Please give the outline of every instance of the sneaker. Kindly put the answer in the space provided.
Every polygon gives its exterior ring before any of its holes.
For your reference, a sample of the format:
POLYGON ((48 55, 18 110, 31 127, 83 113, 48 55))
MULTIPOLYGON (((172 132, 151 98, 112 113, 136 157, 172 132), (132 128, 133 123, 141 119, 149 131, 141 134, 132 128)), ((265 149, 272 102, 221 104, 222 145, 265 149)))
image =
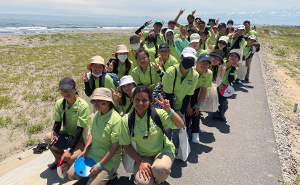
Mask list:
POLYGON ((213 114, 213 120, 216 121, 219 119, 219 111, 215 112, 213 114))
POLYGON ((226 117, 225 116, 223 117, 218 118, 223 122, 226 122, 226 117))
POLYGON ((53 170, 57 168, 58 163, 54 162, 49 166, 50 171, 51 170, 53 170))
POLYGON ((192 133, 192 142, 195 143, 199 143, 199 133, 192 133))
POLYGON ((235 82, 236 83, 240 83, 240 79, 236 79, 235 82))
POLYGON ((248 82, 249 82, 249 78, 245 78, 245 81, 248 82))
POLYGON ((112 180, 117 177, 118 174, 116 173, 112 174, 114 175, 108 180, 112 180))

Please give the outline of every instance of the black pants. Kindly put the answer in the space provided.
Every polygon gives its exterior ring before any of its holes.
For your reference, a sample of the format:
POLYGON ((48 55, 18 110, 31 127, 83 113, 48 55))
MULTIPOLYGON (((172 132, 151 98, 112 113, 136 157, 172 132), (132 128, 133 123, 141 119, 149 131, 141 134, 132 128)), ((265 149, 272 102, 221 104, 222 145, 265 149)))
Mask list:
POLYGON ((219 86, 217 90, 218 91, 219 105, 219 117, 222 118, 225 116, 225 113, 228 109, 228 102, 227 98, 221 95, 219 91, 219 86))
POLYGON ((200 125, 199 127, 200 121, 200 114, 199 112, 198 116, 194 116, 196 115, 194 114, 190 117, 186 115, 185 116, 186 126, 188 130, 189 126, 191 127, 192 131, 192 133, 199 133, 200 131, 200 125), (190 122, 192 119, 192 123, 190 126, 190 122))

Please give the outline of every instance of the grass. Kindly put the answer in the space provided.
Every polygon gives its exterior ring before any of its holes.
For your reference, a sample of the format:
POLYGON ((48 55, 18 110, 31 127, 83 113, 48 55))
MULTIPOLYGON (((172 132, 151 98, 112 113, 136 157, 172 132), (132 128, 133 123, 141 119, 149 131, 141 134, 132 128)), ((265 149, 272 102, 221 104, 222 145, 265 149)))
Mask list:
POLYGON ((12 102, 12 97, 6 96, 0 96, 0 108, 4 108, 12 102))
POLYGON ((12 117, 8 116, 6 117, 0 117, 0 127, 8 127, 8 124, 9 126, 12 122, 12 117))
POLYGON ((38 124, 36 125, 32 125, 28 126, 26 130, 29 136, 30 135, 31 136, 33 134, 38 133, 38 132, 43 130, 44 126, 43 124, 38 124))
POLYGON ((31 137, 25 141, 24 142, 25 147, 28 147, 40 142, 40 139, 35 138, 31 138, 31 137))

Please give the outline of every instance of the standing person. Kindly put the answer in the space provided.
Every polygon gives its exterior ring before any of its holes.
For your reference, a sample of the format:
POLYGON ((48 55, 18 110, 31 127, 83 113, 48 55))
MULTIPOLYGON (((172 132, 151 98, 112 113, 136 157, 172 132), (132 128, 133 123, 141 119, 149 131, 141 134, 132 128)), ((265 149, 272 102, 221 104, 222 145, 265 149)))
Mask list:
POLYGON ((170 29, 174 31, 176 22, 174 20, 170 20, 168 23, 168 29, 170 29))
POLYGON ((256 41, 256 37, 255 35, 251 35, 247 38, 249 39, 245 42, 245 44, 243 48, 243 57, 246 61, 247 71, 245 78, 245 81, 249 82, 249 77, 251 64, 252 58, 255 52, 256 52, 256 48, 255 48, 254 44, 256 41))
POLYGON ((49 133, 45 136, 44 141, 49 144, 55 139, 55 143, 50 149, 51 153, 55 156, 55 160, 49 167, 50 170, 56 169, 59 161, 61 160, 61 162, 65 161, 72 165, 79 155, 83 150, 85 146, 82 137, 83 130, 88 127, 89 123, 90 112, 89 105, 82 99, 77 95, 77 90, 75 81, 72 79, 67 77, 60 80, 58 89, 63 97, 56 102, 53 114, 54 125, 51 133, 49 133), (69 145, 68 142, 65 138, 73 138, 69 145))
POLYGON ((149 63, 154 61, 155 60, 149 61, 149 53, 144 48, 140 48, 136 53, 136 59, 138 62, 139 66, 134 69, 132 73, 132 76, 134 80, 138 85, 142 84, 146 86, 151 90, 161 81, 161 77, 160 76, 162 73, 162 71, 160 70, 155 71, 157 70, 149 63))
POLYGON ((166 43, 162 43, 159 47, 159 49, 160 57, 156 58, 155 60, 156 64, 160 66, 161 71, 166 72, 166 71, 170 66, 174 65, 179 64, 179 60, 177 60, 174 56, 170 55, 170 49, 168 44, 166 43))
POLYGON ((241 52, 237 49, 232 49, 234 50, 231 50, 227 58, 228 58, 228 61, 226 63, 226 71, 223 77, 222 83, 221 83, 217 89, 218 93, 219 100, 219 104, 218 111, 213 114, 213 120, 220 120, 224 122, 226 122, 225 112, 228 110, 228 102, 227 98, 221 95, 220 92, 220 91, 224 90, 224 86, 232 85, 232 83, 237 77, 237 64, 242 56, 241 52))
POLYGON ((174 32, 172 30, 168 29, 165 34, 167 39, 166 43, 169 45, 170 50, 170 54, 176 58, 179 62, 179 58, 181 55, 182 50, 188 46, 189 44, 189 43, 186 38, 182 35, 180 35, 180 38, 175 38, 174 32))
POLYGON ((119 45, 116 47, 116 51, 115 55, 116 59, 108 62, 108 72, 113 73, 115 73, 120 78, 121 78, 126 75, 131 75, 134 68, 132 61, 131 62, 128 58, 131 54, 132 53, 128 51, 126 46, 124 45, 119 45))
POLYGON ((195 143, 199 143, 200 121, 200 105, 204 98, 205 98, 206 94, 207 87, 212 87, 212 81, 213 75, 212 71, 208 69, 210 67, 211 63, 211 59, 210 55, 206 54, 201 54, 198 58, 195 68, 199 75, 198 82, 195 88, 194 93, 191 98, 190 102, 185 115, 185 120, 187 128, 189 128, 190 122, 192 119, 192 126, 191 124, 192 134, 192 142, 195 143), (199 94, 200 91, 200 96, 199 94))
POLYGON ((227 37, 228 37, 231 43, 230 44, 229 50, 234 49, 239 49, 243 47, 245 43, 245 38, 244 40, 243 35, 245 30, 245 26, 243 25, 239 25, 236 32, 228 35, 227 37))
POLYGON ((150 32, 149 30, 147 37, 141 42, 140 47, 141 48, 143 48, 143 46, 148 53, 149 53, 150 61, 154 61, 158 56, 158 49, 157 36, 157 32, 155 30, 151 30, 150 32))
POLYGON ((195 18, 194 15, 196 11, 197 10, 192 11, 192 14, 190 14, 187 16, 187 20, 188 24, 187 25, 178 23, 178 20, 181 15, 182 15, 185 10, 185 8, 183 11, 181 8, 178 14, 174 20, 176 23, 175 25, 180 29, 182 26, 186 26, 187 29, 193 28, 194 26, 194 22, 195 18))
MULTIPOLYGON (((155 21, 154 25, 153 26, 154 29, 156 33, 156 39, 159 46, 160 44, 165 42, 163 36, 160 32, 163 26, 163 20, 162 22, 160 21, 155 21)), ((144 25, 139 28, 135 33, 140 36, 141 39, 145 39, 148 36, 149 32, 147 31, 142 32, 142 28, 143 29, 147 26, 151 24, 152 24, 152 20, 148 21, 146 21, 144 25)))
POLYGON ((202 54, 202 51, 200 47, 200 35, 197 33, 195 33, 191 35, 190 40, 190 47, 194 48, 195 49, 197 53, 197 57, 200 56, 201 52, 202 54))
MULTIPOLYGON (((172 108, 176 111, 181 118, 183 118, 189 103, 191 96, 194 92, 195 88, 197 84, 199 75, 196 70, 192 68, 197 60, 196 53, 195 49, 190 47, 186 47, 182 52, 180 59, 181 63, 173 67, 169 67, 169 68, 165 73, 162 79, 163 90, 166 94, 166 99, 168 99, 172 108), (176 102, 173 102, 173 92, 176 96, 176 102), (175 88, 173 83, 175 80, 175 88), (174 88, 174 93, 173 91, 174 88)), ((179 139, 178 135, 179 133, 179 129, 170 129, 165 132, 168 138, 173 141, 176 149, 176 154, 179 146, 179 139)))
MULTIPOLYGON (((114 105, 112 98, 112 94, 110 90, 104 87, 95 89, 91 102, 97 111, 98 111, 93 120, 92 128, 85 147, 78 157, 88 157, 93 159, 97 163, 91 168, 91 172, 89 175, 88 185, 105 185, 112 178, 116 177, 116 173, 122 158, 122 149, 119 144, 119 140, 121 125, 122 123, 121 116, 113 109, 114 105)), ((73 164, 68 172, 69 179, 74 180, 79 180, 83 178, 75 172, 74 165, 73 164)))
POLYGON ((131 55, 127 58, 131 61, 132 61, 133 65, 133 69, 134 68, 138 66, 137 62, 135 58, 136 51, 140 48, 140 38, 138 36, 134 35, 130 37, 130 41, 131 49, 129 50, 130 54, 131 55))
POLYGON ((225 31, 226 33, 226 24, 224 23, 220 23, 218 26, 218 32, 215 37, 214 42, 215 45, 217 45, 217 43, 220 37, 225 36, 226 36, 225 31))
POLYGON ((162 184, 168 177, 171 172, 172 164, 174 160, 174 146, 164 134, 163 130, 169 128, 181 128, 185 125, 182 120, 176 112, 171 108, 168 100, 164 100, 160 95, 160 100, 155 99, 164 109, 154 109, 150 108, 152 97, 150 90, 144 85, 136 87, 133 93, 133 102, 134 110, 129 114, 123 117, 123 123, 121 128, 120 143, 129 156, 135 161, 134 170, 134 177, 135 175, 134 183, 138 185, 151 185, 162 184), (131 145, 131 139, 135 142, 137 151, 134 150, 131 145))
POLYGON ((229 33, 233 33, 232 30, 234 24, 233 20, 229 19, 231 20, 228 20, 227 24, 227 28, 225 34, 228 35, 229 33))
POLYGON ((128 75, 129 76, 123 76, 120 80, 120 86, 119 88, 121 88, 121 99, 118 92, 118 87, 116 91, 113 90, 113 96, 115 101, 114 105, 116 110, 120 113, 123 112, 123 116, 124 115, 132 111, 133 110, 132 91, 137 85, 135 81, 133 80, 132 76, 128 75))
POLYGON ((245 20, 243 24, 245 27, 244 38, 247 42, 247 40, 250 35, 253 35, 257 38, 255 39, 258 39, 257 32, 255 30, 251 30, 251 28, 250 21, 246 20, 246 22, 245 20))

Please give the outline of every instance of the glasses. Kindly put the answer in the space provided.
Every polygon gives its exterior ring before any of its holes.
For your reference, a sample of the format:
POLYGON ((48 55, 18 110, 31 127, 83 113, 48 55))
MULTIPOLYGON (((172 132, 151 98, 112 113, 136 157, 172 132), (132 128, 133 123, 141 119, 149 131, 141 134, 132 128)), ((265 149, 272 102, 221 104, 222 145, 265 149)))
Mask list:
POLYGON ((68 89, 60 89, 60 93, 69 93, 73 90, 72 89, 66 90, 68 89))
POLYGON ((220 41, 218 41, 218 44, 226 45, 226 42, 220 41))
POLYGON ((208 62, 205 63, 204 61, 200 61, 198 62, 202 65, 206 65, 204 66, 209 67, 210 65, 210 63, 208 62))
POLYGON ((138 61, 148 61, 148 57, 144 57, 142 58, 137 58, 138 61))
POLYGON ((222 27, 218 28, 218 30, 224 30, 225 28, 226 27, 222 27))

